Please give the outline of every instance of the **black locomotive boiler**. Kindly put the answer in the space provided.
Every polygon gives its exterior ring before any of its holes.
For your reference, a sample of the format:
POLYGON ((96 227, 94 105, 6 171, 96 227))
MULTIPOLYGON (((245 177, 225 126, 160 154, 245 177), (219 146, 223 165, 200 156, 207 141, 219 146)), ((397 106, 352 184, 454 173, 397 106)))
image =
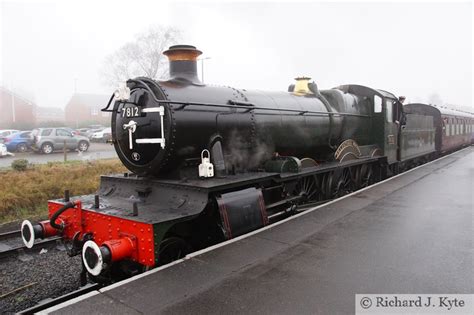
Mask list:
POLYGON ((165 177, 177 170, 182 171, 193 159, 197 159, 205 148, 210 150, 213 163, 219 176, 226 175, 231 168, 244 169, 250 161, 253 167, 265 160, 269 160, 274 151, 286 156, 309 157, 315 159, 326 159, 328 153, 333 152, 342 139, 353 139, 363 146, 371 143, 369 134, 370 102, 367 97, 337 89, 320 92, 315 83, 309 83, 309 78, 298 78, 292 93, 282 92, 267 92, 252 90, 241 90, 229 87, 203 85, 199 80, 196 71, 196 58, 201 52, 190 46, 175 46, 163 53, 170 58, 170 80, 158 82, 145 78, 139 78, 128 82, 130 97, 114 104, 112 122, 115 147, 123 163, 135 174, 165 177), (227 154, 235 157, 226 158, 227 154))
MULTIPOLYGON (((34 224, 25 220, 21 226, 24 242, 31 247, 35 239, 61 234, 66 242, 69 255, 81 254, 87 272, 98 281, 112 281, 183 257, 187 252, 247 233, 297 211, 301 205, 318 204, 355 190, 439 155, 442 123, 441 113, 428 105, 403 106, 397 97, 388 92, 358 85, 345 85, 322 91, 306 77, 300 77, 284 92, 271 92, 205 85, 197 78, 196 61, 201 52, 191 45, 177 45, 164 52, 170 62, 170 79, 163 81, 141 78, 132 79, 114 93, 105 111, 111 111, 113 140, 117 154, 130 173, 102 177, 98 194, 49 201, 50 220, 34 224)), ((471 139, 473 115, 459 113, 462 119, 465 136, 456 139, 471 139)), ((458 140, 456 148, 467 145, 464 140, 458 140)))

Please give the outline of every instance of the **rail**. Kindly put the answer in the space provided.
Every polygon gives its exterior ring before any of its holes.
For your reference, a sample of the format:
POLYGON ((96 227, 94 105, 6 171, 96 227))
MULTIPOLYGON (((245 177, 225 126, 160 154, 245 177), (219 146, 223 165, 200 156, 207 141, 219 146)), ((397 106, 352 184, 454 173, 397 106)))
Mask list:
POLYGON ((18 314, 34 314, 72 299, 93 291, 97 290, 102 287, 98 284, 87 284, 77 290, 53 299, 49 299, 41 302, 34 306, 17 313, 18 314))
MULTIPOLYGON (((18 245, 9 245, 7 244, 3 246, 5 249, 0 250, 0 259, 6 258, 18 253, 18 252, 22 251, 27 253, 36 251, 40 248, 49 247, 56 244, 58 240, 63 239, 60 237, 52 237, 47 239, 39 241, 35 243, 35 248, 29 249, 24 244, 18 245)), ((18 229, 14 231, 6 232, 0 234, 0 241, 3 241, 0 244, 5 243, 5 241, 10 241, 13 239, 21 237, 21 233, 18 229)))

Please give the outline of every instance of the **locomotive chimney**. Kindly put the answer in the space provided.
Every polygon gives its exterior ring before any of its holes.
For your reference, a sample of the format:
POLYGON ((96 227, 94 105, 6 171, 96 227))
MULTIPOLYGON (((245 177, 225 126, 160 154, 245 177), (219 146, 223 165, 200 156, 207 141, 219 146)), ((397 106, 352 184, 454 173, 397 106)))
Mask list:
POLYGON ((178 80, 187 81, 193 84, 201 85, 202 84, 198 77, 197 72, 197 57, 203 53, 199 50, 197 50, 195 46, 187 45, 174 45, 167 50, 162 53, 167 56, 169 60, 170 80, 178 80))

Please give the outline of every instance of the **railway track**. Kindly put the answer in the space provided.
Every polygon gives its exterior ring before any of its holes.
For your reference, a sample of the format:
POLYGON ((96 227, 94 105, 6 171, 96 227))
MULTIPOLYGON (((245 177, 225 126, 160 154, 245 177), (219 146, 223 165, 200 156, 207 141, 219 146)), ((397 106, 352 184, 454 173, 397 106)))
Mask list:
POLYGON ((17 313, 18 314, 34 314, 67 301, 76 298, 92 291, 97 290, 102 287, 98 284, 87 284, 79 289, 61 296, 56 298, 50 299, 45 300, 40 302, 34 306, 17 313))
POLYGON ((16 237, 21 237, 21 231, 19 230, 14 230, 16 231, 12 231, 1 233, 0 234, 0 241, 7 240, 5 239, 10 239, 16 237))
POLYGON ((0 233, 0 259, 6 258, 15 255, 22 253, 34 253, 39 251, 45 248, 50 248, 56 245, 61 238, 62 237, 53 237, 43 240, 39 241, 35 243, 35 247, 30 249, 25 246, 21 238, 21 234, 20 230, 15 230, 7 232, 0 233))

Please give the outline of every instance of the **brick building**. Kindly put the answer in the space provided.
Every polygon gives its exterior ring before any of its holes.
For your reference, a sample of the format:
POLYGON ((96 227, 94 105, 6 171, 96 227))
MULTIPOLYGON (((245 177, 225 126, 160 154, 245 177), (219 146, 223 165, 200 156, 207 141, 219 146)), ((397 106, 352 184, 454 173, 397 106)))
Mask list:
POLYGON ((45 123, 50 122, 64 122, 65 120, 64 110, 62 108, 54 107, 37 107, 36 110, 36 120, 37 124, 45 123))
POLYGON ((4 87, 0 87, 0 129, 14 128, 17 129, 24 129, 31 128, 36 122, 35 114, 36 106, 33 102, 19 95, 4 87))
POLYGON ((110 96, 105 95, 87 94, 83 94, 77 93, 72 96, 65 108, 65 116, 66 124, 72 127, 77 127, 86 126, 92 124, 110 125, 110 113, 99 111, 106 106, 110 96))

